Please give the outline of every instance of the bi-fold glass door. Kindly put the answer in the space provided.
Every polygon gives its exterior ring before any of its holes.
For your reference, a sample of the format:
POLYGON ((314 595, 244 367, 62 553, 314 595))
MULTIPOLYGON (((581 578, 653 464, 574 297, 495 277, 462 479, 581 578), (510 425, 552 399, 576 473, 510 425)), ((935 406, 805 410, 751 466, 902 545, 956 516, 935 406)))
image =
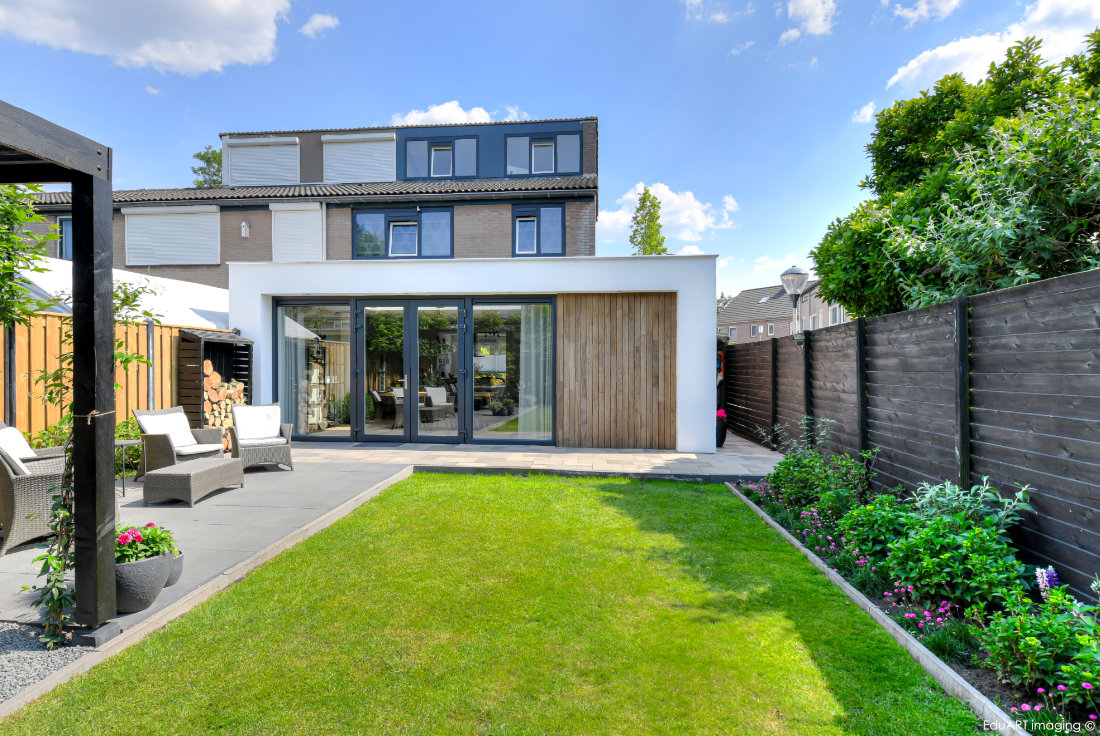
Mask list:
POLYGON ((355 300, 357 342, 360 348, 359 368, 361 400, 356 432, 356 439, 407 442, 459 442, 465 439, 462 397, 466 395, 465 304, 460 300, 415 300, 385 301, 355 300))

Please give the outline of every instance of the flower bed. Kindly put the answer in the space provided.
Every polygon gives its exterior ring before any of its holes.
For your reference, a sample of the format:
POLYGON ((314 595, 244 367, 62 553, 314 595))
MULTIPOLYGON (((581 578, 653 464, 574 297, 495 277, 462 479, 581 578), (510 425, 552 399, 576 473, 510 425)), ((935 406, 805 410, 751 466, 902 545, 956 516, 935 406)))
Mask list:
MULTIPOLYGON (((1053 568, 1037 569, 1019 562, 1007 532, 1030 510, 1026 489, 1005 498, 985 480, 967 490, 948 482, 921 486, 912 495, 898 491, 871 497, 868 492, 875 452, 855 458, 819 452, 802 443, 791 443, 785 458, 763 482, 742 485, 743 493, 932 652, 984 694, 1020 720, 1025 728, 1038 732, 1055 728, 1096 730, 1100 706, 1100 630, 1097 607, 1076 600, 1059 581, 1053 568)), ((1093 589, 1100 596, 1100 577, 1093 589)))

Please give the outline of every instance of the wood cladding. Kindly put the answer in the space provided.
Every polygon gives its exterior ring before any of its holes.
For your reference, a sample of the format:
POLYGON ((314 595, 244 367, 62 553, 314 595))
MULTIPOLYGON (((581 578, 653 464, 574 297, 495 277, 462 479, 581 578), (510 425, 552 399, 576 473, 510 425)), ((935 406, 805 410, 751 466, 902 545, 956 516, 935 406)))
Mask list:
POLYGON ((557 298, 556 438, 558 446, 575 447, 674 449, 676 444, 676 359, 677 319, 676 293, 560 294, 557 298))

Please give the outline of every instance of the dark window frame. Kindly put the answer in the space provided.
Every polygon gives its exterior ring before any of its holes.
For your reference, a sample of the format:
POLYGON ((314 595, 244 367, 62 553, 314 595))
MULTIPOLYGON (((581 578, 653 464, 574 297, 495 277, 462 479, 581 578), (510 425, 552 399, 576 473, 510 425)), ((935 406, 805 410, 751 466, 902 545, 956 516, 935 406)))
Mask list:
POLYGON ((351 249, 353 260, 445 260, 454 258, 454 207, 423 207, 392 209, 381 207, 352 207, 351 249), (359 255, 356 251, 355 243, 356 231, 356 216, 361 213, 380 214, 384 216, 384 255, 359 255), (443 255, 423 255, 423 224, 422 217, 423 213, 445 213, 449 215, 450 225, 448 254, 443 255), (416 255, 391 255, 391 233, 393 223, 415 222, 417 227, 416 255))
POLYGON ((562 257, 566 256, 566 231, 565 204, 532 204, 512 205, 512 233, 511 238, 512 258, 518 258, 544 257, 549 258, 562 257), (560 252, 543 253, 541 209, 558 209, 561 214, 561 231, 560 252), (521 253, 517 251, 517 223, 519 219, 535 217, 536 248, 534 253, 521 253))
POLYGON ((509 178, 523 178, 557 176, 583 176, 584 166, 583 158, 584 152, 584 135, 582 131, 555 131, 547 133, 518 133, 505 135, 504 177, 509 178), (521 174, 508 172, 507 149, 509 140, 515 138, 528 138, 527 162, 528 172, 521 174), (559 157, 560 147, 558 143, 558 136, 576 136, 578 140, 578 151, 579 157, 577 170, 563 173, 559 157), (554 152, 554 171, 537 173, 533 171, 534 148, 535 144, 548 144, 552 144, 554 152))
POLYGON ((403 154, 405 164, 403 181, 473 180, 479 178, 481 174, 480 160, 481 152, 481 141, 479 135, 454 135, 441 137, 421 136, 411 136, 403 139, 405 147, 403 154), (417 177, 408 175, 408 145, 414 142, 426 142, 428 150, 427 176, 417 177), (469 139, 475 141, 474 162, 474 173, 467 175, 457 175, 457 152, 456 141, 469 139), (432 176, 432 152, 434 148, 451 148, 451 175, 447 176, 432 176))

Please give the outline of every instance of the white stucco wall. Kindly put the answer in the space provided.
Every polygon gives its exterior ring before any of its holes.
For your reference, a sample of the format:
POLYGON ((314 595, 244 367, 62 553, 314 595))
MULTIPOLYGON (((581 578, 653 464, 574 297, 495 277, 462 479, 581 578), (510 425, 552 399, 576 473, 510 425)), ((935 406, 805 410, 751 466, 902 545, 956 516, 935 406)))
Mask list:
POLYGON ((552 295, 560 293, 600 293, 660 291, 677 293, 677 451, 709 453, 715 452, 715 321, 716 255, 680 256, 583 257, 574 258, 359 261, 333 261, 302 263, 229 263, 230 325, 255 342, 255 380, 258 401, 267 402, 272 400, 272 298, 278 296, 370 296, 403 297, 505 295, 552 295))

